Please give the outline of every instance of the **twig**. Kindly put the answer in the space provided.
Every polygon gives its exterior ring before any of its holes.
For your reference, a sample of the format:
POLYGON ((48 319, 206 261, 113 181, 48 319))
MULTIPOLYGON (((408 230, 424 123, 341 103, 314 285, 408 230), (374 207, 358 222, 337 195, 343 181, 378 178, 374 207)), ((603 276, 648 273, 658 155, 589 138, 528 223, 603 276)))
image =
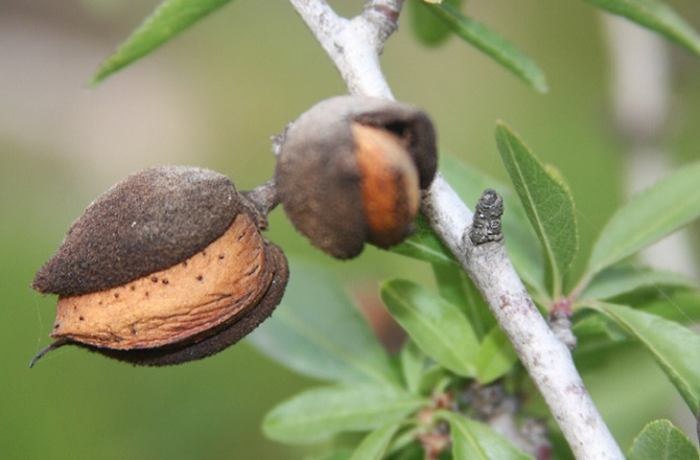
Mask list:
MULTIPOLYGON (((578 459, 603 459, 624 458, 592 401, 575 367, 568 348, 555 335, 546 323, 517 275, 507 254, 503 238, 494 237, 480 245, 479 233, 475 225, 470 227, 464 240, 465 257, 461 261, 463 266, 475 283, 501 327, 509 338, 530 376, 544 397, 553 415, 578 459)), ((500 228, 500 215, 492 209, 491 215, 484 216, 487 222, 484 226, 491 229, 500 228)), ((483 203, 492 201, 492 191, 485 191, 476 207, 483 203)))
POLYGON ((338 16, 326 2, 321 0, 289 0, 300 15, 339 71, 351 94, 381 97, 393 99, 393 96, 379 65, 379 56, 386 40, 396 27, 401 1, 372 1, 367 4, 362 14, 350 20, 338 16), (381 19, 381 14, 389 12, 385 17, 394 16, 394 21, 381 19))
MULTIPOLYGON (((508 258, 502 238, 487 238, 483 244, 476 245, 469 237, 473 214, 439 173, 430 188, 424 193, 421 210, 435 232, 445 243, 478 287, 548 405, 577 459, 625 459, 594 405, 574 365, 569 350, 556 338, 535 306, 508 258)), ((289 0, 295 8, 338 69, 351 94, 392 98, 392 94, 379 65, 379 55, 387 38, 396 27, 399 13, 403 2, 399 0, 375 0, 367 3, 362 14, 351 20, 338 17, 324 0, 289 0)))

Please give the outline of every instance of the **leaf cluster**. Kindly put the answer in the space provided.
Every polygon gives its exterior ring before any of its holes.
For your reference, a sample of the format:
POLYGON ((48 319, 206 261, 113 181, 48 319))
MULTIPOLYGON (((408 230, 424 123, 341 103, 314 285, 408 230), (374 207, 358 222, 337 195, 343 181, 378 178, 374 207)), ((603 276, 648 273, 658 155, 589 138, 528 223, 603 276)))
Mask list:
POLYGON ((293 444, 315 443, 336 438, 336 450, 324 458, 378 459, 383 458, 422 458, 424 447, 419 440, 449 426, 454 450, 459 458, 470 454, 480 458, 531 458, 513 446, 511 442, 488 426, 459 414, 458 404, 445 404, 458 384, 477 379, 485 385, 501 377, 512 368, 517 359, 507 339, 496 326, 480 339, 462 310, 439 295, 415 283, 404 280, 389 281, 381 287, 382 296, 391 314, 411 335, 398 356, 391 356, 382 347, 363 316, 348 299, 333 279, 311 268, 293 264, 291 268, 294 274, 283 303, 274 320, 263 324, 249 339, 266 355, 286 366, 330 383, 303 392, 273 408, 263 422, 263 430, 270 438, 293 444), (355 433, 355 437, 340 436, 355 433))

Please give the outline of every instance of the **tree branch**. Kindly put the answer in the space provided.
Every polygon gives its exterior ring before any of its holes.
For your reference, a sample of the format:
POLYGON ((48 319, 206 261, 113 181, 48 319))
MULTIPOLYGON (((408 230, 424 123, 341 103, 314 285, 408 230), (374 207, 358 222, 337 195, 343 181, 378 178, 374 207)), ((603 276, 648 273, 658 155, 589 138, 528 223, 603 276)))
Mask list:
MULTIPOLYGON (((430 188, 423 195, 421 210, 435 232, 452 252, 479 289, 549 407, 577 459, 625 459, 594 405, 574 365, 570 352, 554 335, 537 309, 511 264, 502 238, 488 239, 482 244, 475 244, 469 236, 473 214, 439 173, 430 188)), ((402 4, 402 0, 374 0, 367 3, 362 14, 350 20, 338 16, 324 0, 289 0, 295 8, 338 69, 351 94, 394 98, 379 65, 379 56, 386 40, 395 29, 402 4)))
POLYGON ((350 94, 372 96, 393 99, 393 96, 379 65, 379 56, 386 40, 396 27, 401 1, 372 1, 367 4, 362 14, 350 20, 339 17, 324 0, 289 0, 300 15, 339 71, 348 88, 350 94), (393 21, 380 19, 383 13, 385 18, 394 17, 393 21))
MULTIPOLYGON (((510 340, 533 381, 544 397, 553 416, 559 425, 577 459, 603 459, 624 458, 592 401, 575 367, 568 348, 559 340, 548 326, 520 280, 507 254, 503 238, 494 237, 480 245, 475 224, 468 229, 464 239, 464 257, 460 261, 488 304, 499 324, 510 340)), ((482 226, 492 229, 500 229, 500 216, 491 209, 492 216, 485 216, 486 223, 482 226)), ((491 203, 493 191, 485 191, 477 205, 477 213, 481 203, 491 203)))

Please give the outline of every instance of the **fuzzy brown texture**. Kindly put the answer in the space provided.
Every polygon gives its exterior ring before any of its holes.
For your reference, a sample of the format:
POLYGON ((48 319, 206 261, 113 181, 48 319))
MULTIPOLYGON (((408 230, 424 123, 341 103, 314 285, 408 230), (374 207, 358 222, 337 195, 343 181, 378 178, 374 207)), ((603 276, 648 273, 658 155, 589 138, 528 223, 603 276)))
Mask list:
POLYGON ((316 246, 335 257, 343 259, 353 257, 362 251, 367 232, 367 226, 363 214, 360 187, 360 172, 353 153, 354 145, 346 107, 335 108, 336 104, 325 101, 301 116, 285 133, 275 171, 275 179, 284 210, 296 228, 316 246))
POLYGON ((434 129, 427 115, 412 106, 384 99, 353 96, 339 96, 322 101, 300 116, 283 135, 275 175, 279 195, 285 212, 297 229, 316 246, 333 256, 342 259, 354 257, 360 253, 368 236, 368 224, 364 214, 361 189, 362 178, 355 154, 356 143, 352 131, 353 123, 382 128, 397 135, 416 164, 421 188, 427 188, 431 183, 437 168, 436 138, 434 129))
POLYGON ((199 252, 224 233, 236 216, 239 205, 234 185, 227 177, 209 170, 182 166, 163 166, 135 172, 115 185, 94 201, 72 225, 58 250, 36 274, 32 286, 37 291, 65 296, 80 295, 110 289, 172 266, 199 252))

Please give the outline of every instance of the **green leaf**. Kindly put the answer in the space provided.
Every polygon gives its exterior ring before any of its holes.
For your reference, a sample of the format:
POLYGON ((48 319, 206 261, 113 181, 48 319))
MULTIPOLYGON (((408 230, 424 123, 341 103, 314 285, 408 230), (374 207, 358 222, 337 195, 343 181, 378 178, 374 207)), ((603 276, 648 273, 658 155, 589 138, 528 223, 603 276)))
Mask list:
POLYGON ((683 324, 688 323, 695 323, 700 321, 700 294, 696 291, 680 291, 670 294, 662 293, 659 298, 647 304, 642 306, 643 311, 658 316, 662 317, 668 320, 683 324))
POLYGON ((381 296, 391 314, 425 353, 446 368, 461 376, 471 377, 476 374, 475 362, 479 344, 471 326, 459 309, 424 287, 407 280, 392 280, 382 285, 381 296))
POLYGON ((397 422, 393 422, 388 424, 373 431, 365 437, 353 454, 351 460, 379 460, 383 459, 388 446, 399 428, 401 427, 401 423, 397 422))
POLYGON ((320 455, 316 455, 309 457, 305 457, 305 460, 350 460, 353 454, 353 450, 346 448, 339 448, 339 449, 326 453, 320 455))
MULTIPOLYGON (((390 460, 426 460, 425 452, 422 446, 416 442, 410 445, 387 458, 390 460)), ((443 456, 440 458, 449 459, 452 457, 446 456, 448 457, 443 456)))
POLYGON ((433 264, 433 270, 439 294, 446 300, 456 306, 461 307, 465 307, 470 300, 470 295, 466 291, 465 281, 468 277, 465 271, 460 267, 449 266, 442 264, 433 264))
POLYGON ((390 251, 395 253, 436 264, 446 264, 460 267, 449 250, 435 234, 423 217, 419 215, 415 221, 416 231, 408 238, 401 243, 390 248, 390 251))
POLYGON ((638 267, 631 264, 620 264, 609 267, 598 274, 586 287, 577 299, 582 300, 599 300, 608 299, 625 294, 644 287, 674 287, 697 288, 698 284, 694 279, 673 272, 646 267, 638 267))
POLYGON ((628 460, 699 460, 698 451, 694 444, 682 431, 677 428, 668 420, 656 420, 646 425, 640 434, 636 437, 630 450, 627 456, 628 460))
POLYGON ((444 1, 442 4, 424 5, 434 14, 451 28, 455 34, 481 51, 541 93, 548 91, 545 75, 533 61, 504 37, 497 32, 474 20, 463 15, 444 1))
POLYGON ((506 236, 505 240, 509 256, 521 279, 537 293, 543 295, 546 291, 544 281, 543 266, 539 242, 519 201, 508 186, 471 167, 466 163, 458 161, 447 156, 441 156, 441 172, 463 201, 475 205, 483 191, 490 188, 497 190, 504 200, 505 211, 503 217, 503 231, 506 236))
POLYGON ((94 85, 124 67, 145 56, 201 19, 217 9, 230 2, 230 0, 165 0, 157 8, 145 21, 117 50, 102 63, 92 80, 90 84, 94 85))
MULTIPOLYGON (((596 314, 592 314, 581 318, 576 317, 575 321, 572 328, 575 336, 580 339, 584 339, 593 336, 598 336, 603 335, 608 337, 604 346, 608 347, 615 343, 626 342, 630 340, 630 334, 615 321, 606 316, 596 314)), ((581 351, 581 347, 577 345, 576 353, 581 351)))
POLYGON ((426 356, 420 348, 410 339, 405 342, 399 357, 401 365, 402 374, 406 388, 412 393, 417 394, 420 389, 420 384, 424 373, 426 362, 426 356))
POLYGON ((375 336, 364 318, 338 286, 336 281, 323 272, 292 263, 290 281, 281 304, 275 311, 273 317, 261 325, 248 339, 261 351, 281 364, 303 374, 323 379, 349 383, 358 382, 399 383, 400 379, 387 354, 375 336))
POLYGON ((622 16, 662 35, 668 39, 684 47, 695 54, 700 56, 700 36, 688 23, 666 4, 653 0, 587 0, 592 4, 611 13, 622 16))
POLYGON ((698 414, 700 396, 700 367, 697 360, 700 355, 700 335, 674 322, 666 320, 657 316, 623 306, 606 303, 598 303, 589 306, 605 313, 615 320, 639 340, 652 354, 660 366, 678 390, 693 414, 698 414))
POLYGON ((438 290, 442 298, 454 305, 458 307, 467 318, 475 332, 479 340, 496 324, 496 320, 491 313, 488 306, 476 287, 462 268, 457 266, 456 267, 443 265, 433 264, 433 269, 437 283, 438 290))
POLYGON ((453 458, 458 459, 481 460, 533 460, 531 456, 526 454, 517 448, 505 437, 495 431, 490 427, 482 423, 462 417, 452 412, 440 411, 436 415, 449 423, 452 442, 453 458))
POLYGON ((477 373, 479 382, 483 385, 488 384, 501 377, 509 371, 518 360, 518 356, 513 349, 511 344, 504 332, 497 326, 485 337, 480 346, 477 358, 477 373))
POLYGON ((700 216, 700 189, 697 185, 697 179, 700 174, 700 161, 680 169, 636 196, 615 213, 603 229, 593 248, 587 268, 587 277, 591 277, 607 267, 631 255, 679 229, 700 216))
POLYGON ((267 414, 263 422, 263 431, 269 437, 276 440, 291 443, 308 443, 326 439, 341 432, 373 430, 389 423, 400 421, 429 401, 408 393, 394 386, 371 384, 359 384, 351 386, 337 386, 317 388, 303 392, 277 406, 267 414))
POLYGON ((505 124, 499 123, 496 130, 496 141, 508 173, 520 198, 526 213, 542 244, 554 298, 559 297, 563 276, 575 257, 578 247, 578 233, 573 199, 567 186, 558 174, 554 174, 551 168, 544 166, 516 134, 505 124))
POLYGON ((432 363, 425 371, 420 382, 418 394, 423 395, 432 395, 437 392, 444 391, 447 385, 454 380, 454 375, 450 373, 446 368, 436 363, 432 363))
MULTIPOLYGON (((424 44, 430 46, 437 46, 445 42, 452 32, 450 28, 444 22, 429 11, 423 0, 417 0, 406 3, 410 21, 411 28, 419 40, 424 44)), ((457 10, 460 10, 464 1, 462 0, 444 0, 444 3, 448 3, 457 10)))

